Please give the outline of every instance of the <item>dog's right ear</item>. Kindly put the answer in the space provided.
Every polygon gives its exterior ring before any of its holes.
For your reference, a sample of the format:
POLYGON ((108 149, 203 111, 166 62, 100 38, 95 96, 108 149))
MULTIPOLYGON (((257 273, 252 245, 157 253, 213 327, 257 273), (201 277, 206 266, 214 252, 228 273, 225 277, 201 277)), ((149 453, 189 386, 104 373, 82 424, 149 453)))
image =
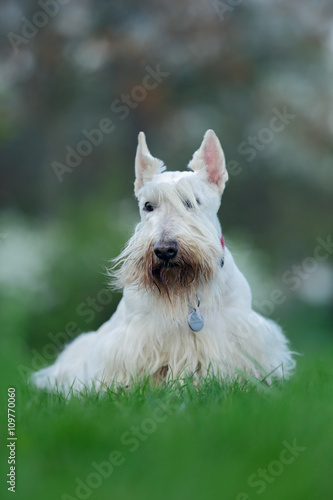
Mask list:
POLYGON ((188 166, 192 171, 200 173, 198 175, 203 175, 204 179, 212 185, 216 187, 220 195, 222 194, 226 183, 228 179, 228 173, 227 173, 224 155, 221 145, 216 135, 213 130, 208 130, 205 134, 200 148, 195 152, 191 161, 188 166))
POLYGON ((134 187, 135 185, 135 195, 137 196, 139 191, 143 186, 147 182, 151 180, 157 174, 161 173, 164 169, 164 165, 162 161, 152 156, 147 146, 144 132, 140 132, 138 136, 138 143, 135 161, 135 171, 136 177, 134 187))

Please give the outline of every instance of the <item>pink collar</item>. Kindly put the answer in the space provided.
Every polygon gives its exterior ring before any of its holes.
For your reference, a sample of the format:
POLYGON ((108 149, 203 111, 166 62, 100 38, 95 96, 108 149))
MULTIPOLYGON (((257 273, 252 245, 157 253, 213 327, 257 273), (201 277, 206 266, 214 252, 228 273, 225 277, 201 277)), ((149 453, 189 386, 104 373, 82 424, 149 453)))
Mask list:
POLYGON ((225 246, 225 242, 223 234, 222 233, 221 240, 221 244, 224 251, 225 246))

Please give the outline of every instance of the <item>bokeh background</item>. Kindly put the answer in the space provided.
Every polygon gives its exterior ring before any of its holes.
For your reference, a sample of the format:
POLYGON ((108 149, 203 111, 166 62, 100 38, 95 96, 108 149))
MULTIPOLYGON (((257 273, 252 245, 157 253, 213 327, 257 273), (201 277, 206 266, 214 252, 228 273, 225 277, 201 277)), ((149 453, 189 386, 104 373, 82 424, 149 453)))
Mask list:
MULTIPOLYGON (((121 296, 107 292, 106 262, 120 252, 139 218, 133 193, 134 161, 138 132, 144 129, 151 152, 173 170, 184 169, 208 128, 214 129, 223 144, 230 175, 220 214, 226 241, 251 284, 257 309, 278 320, 285 328, 295 350, 306 353, 332 343, 333 291, 332 256, 327 249, 325 261, 313 258, 320 238, 329 243, 332 233, 333 197, 333 83, 333 6, 330 0, 297 2, 285 0, 212 1, 188 0, 155 2, 151 0, 124 2, 74 0, 37 3, 29 0, 2 0, 0 7, 1 46, 0 73, 0 201, 0 293, 1 333, 3 350, 17 348, 27 368, 34 368, 32 361, 52 337, 64 331, 70 321, 75 323, 71 335, 99 326, 113 312, 121 296), (102 120, 111 119, 113 128, 87 153, 77 161, 78 165, 66 169, 66 155, 87 138, 83 132, 98 128, 102 120), (141 90, 152 70, 162 72, 154 89, 141 90), (271 132, 271 119, 279 113, 287 117, 281 130, 271 132), (127 94, 132 96, 129 106, 120 108, 127 94), (247 144, 255 139, 256 147, 247 144)), ((43 362, 49 362, 56 352, 50 348, 43 362)), ((58 335, 59 345, 67 339, 58 335)))
POLYGON ((74 495, 76 478, 84 480, 94 471, 93 462, 105 461, 112 450, 122 449, 127 462, 91 494, 91 498, 110 499, 228 498, 242 500, 256 497, 258 491, 247 482, 260 469, 276 466, 287 441, 303 447, 302 455, 264 484, 266 500, 332 498, 332 423, 333 223, 333 3, 329 0, 213 0, 141 1, 75 0, 0 0, 0 439, 1 495, 7 493, 7 388, 16 387, 17 471, 16 499, 90 498, 90 494, 74 495), (185 168, 208 128, 215 129, 224 149, 230 178, 219 213, 227 245, 252 286, 255 309, 280 322, 299 354, 296 375, 281 387, 238 388, 228 384, 208 383, 197 391, 189 383, 178 390, 134 386, 130 392, 108 392, 105 398, 89 397, 69 402, 34 390, 25 384, 29 372, 52 362, 58 351, 81 331, 95 329, 114 312, 121 295, 110 291, 105 270, 109 260, 120 253, 139 218, 133 191, 135 154, 138 131, 145 131, 150 151, 174 170, 185 168), (150 422, 157 405, 163 405, 170 417, 132 453, 121 442, 121 436, 150 422))

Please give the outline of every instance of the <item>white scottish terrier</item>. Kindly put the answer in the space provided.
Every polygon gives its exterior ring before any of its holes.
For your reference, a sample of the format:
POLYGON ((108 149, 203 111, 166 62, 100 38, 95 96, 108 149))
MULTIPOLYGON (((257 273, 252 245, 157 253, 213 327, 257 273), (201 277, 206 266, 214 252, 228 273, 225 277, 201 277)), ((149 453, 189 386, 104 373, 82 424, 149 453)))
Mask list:
POLYGON ((208 129, 199 150, 194 155, 189 165, 189 172, 166 172, 162 161, 153 157, 147 147, 144 133, 140 132, 135 164, 135 193, 139 203, 141 220, 123 252, 114 262, 113 273, 116 285, 123 289, 123 297, 115 313, 98 331, 82 334, 65 348, 53 365, 34 374, 33 381, 40 388, 57 389, 63 392, 106 387, 113 384, 126 386, 137 377, 148 375, 157 381, 193 376, 197 379, 210 373, 229 380, 241 376, 263 379, 269 383, 272 379, 290 375, 295 365, 288 343, 280 327, 252 310, 250 288, 225 245, 217 214, 228 175, 221 146, 214 132, 208 129))

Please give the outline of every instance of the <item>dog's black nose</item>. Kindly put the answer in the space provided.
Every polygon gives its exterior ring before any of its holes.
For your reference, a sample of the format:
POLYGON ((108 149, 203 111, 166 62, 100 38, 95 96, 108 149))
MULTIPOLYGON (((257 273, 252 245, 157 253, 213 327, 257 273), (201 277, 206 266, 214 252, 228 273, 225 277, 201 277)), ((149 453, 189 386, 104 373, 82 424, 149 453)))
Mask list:
POLYGON ((176 241, 170 241, 162 242, 164 241, 160 241, 156 243, 155 244, 153 248, 155 255, 160 259, 166 262, 175 258, 177 254, 178 250, 178 245, 176 241))

